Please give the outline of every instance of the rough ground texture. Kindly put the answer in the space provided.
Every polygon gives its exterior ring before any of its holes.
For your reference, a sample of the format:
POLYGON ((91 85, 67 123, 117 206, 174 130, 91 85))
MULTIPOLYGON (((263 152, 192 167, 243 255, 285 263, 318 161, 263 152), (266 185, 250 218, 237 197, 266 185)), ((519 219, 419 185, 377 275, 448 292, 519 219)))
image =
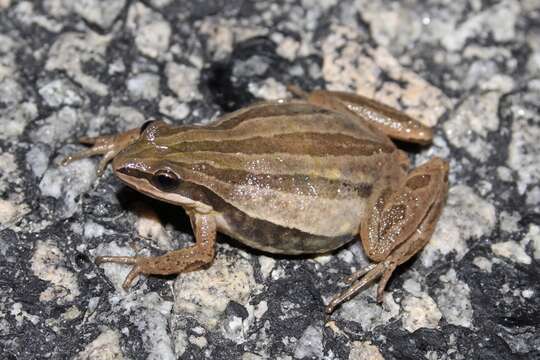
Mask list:
POLYGON ((3 359, 67 358, 88 359, 382 359, 520 359, 540 357, 540 4, 538 0, 468 1, 376 1, 298 0, 282 1, 64 0, 24 1, 0 0, 0 351, 3 359), (94 256, 108 254, 155 254, 190 244, 193 235, 183 211, 147 198, 124 187, 109 170, 98 180, 95 174, 97 159, 86 159, 62 168, 58 162, 67 154, 83 148, 75 142, 79 136, 119 132, 137 126, 153 116, 178 125, 208 121, 254 101, 288 96, 284 85, 292 83, 305 87, 347 90, 371 96, 403 110, 437 129, 433 147, 410 149, 413 163, 420 164, 436 154, 451 161, 449 199, 431 244, 392 276, 383 307, 375 303, 373 287, 338 309, 326 327, 322 307, 334 293, 343 288, 342 278, 368 263, 358 243, 317 258, 275 258, 244 248, 223 236, 213 267, 182 276, 141 278, 127 294, 119 287, 128 269, 118 265, 95 266, 94 256))

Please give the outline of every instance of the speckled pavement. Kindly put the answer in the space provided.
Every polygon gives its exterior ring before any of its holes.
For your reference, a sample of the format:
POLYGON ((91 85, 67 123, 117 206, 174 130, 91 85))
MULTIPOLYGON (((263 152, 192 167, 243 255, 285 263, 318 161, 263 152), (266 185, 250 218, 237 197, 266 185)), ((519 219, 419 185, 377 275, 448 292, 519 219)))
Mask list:
POLYGON ((540 358, 540 4, 539 0, 459 1, 305 0, 276 1, 70 0, 17 1, 0 0, 0 352, 2 359, 534 359, 540 358), (114 133, 136 127, 153 116, 175 124, 206 123, 222 114, 259 100, 287 97, 286 84, 357 92, 393 105, 435 128, 434 145, 426 148, 408 147, 415 165, 436 155, 451 161, 449 199, 433 239, 420 254, 398 269, 390 282, 383 307, 377 304, 373 287, 338 309, 325 327, 324 304, 345 285, 340 280, 368 262, 357 242, 326 256, 294 258, 269 256, 222 237, 214 264, 206 270, 177 276, 140 278, 134 288, 125 293, 120 286, 129 268, 118 265, 96 266, 93 261, 98 254, 154 254, 188 245, 193 240, 189 222, 181 209, 154 201, 126 188, 108 170, 99 180, 96 176, 97 158, 81 160, 63 168, 59 162, 65 155, 84 148, 75 142, 79 136, 114 133))

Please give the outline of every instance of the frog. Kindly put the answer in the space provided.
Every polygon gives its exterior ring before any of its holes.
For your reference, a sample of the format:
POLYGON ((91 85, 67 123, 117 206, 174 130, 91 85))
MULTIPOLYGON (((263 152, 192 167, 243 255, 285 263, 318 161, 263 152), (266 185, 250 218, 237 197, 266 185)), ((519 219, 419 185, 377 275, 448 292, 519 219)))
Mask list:
POLYGON ((371 263, 345 279, 347 288, 334 296, 326 305, 325 314, 331 314, 335 308, 378 280, 376 295, 378 302, 382 303, 386 286, 395 269, 418 253, 431 239, 444 206, 448 190, 449 162, 437 156, 411 170, 408 154, 399 148, 394 141, 425 145, 432 141, 433 130, 405 113, 375 100, 353 93, 324 90, 305 91, 294 85, 287 87, 296 98, 258 102, 222 116, 206 125, 170 125, 164 121, 152 119, 141 126, 118 134, 81 138, 80 142, 91 147, 66 157, 63 164, 94 155, 103 155, 96 170, 100 176, 111 161, 113 172, 121 182, 145 195, 183 208, 190 220, 195 240, 193 245, 156 256, 97 256, 96 264, 111 263, 128 265, 132 268, 122 284, 127 290, 139 275, 169 275, 198 270, 211 265, 216 252, 216 237, 218 232, 265 253, 298 256, 330 253, 357 239, 371 263))

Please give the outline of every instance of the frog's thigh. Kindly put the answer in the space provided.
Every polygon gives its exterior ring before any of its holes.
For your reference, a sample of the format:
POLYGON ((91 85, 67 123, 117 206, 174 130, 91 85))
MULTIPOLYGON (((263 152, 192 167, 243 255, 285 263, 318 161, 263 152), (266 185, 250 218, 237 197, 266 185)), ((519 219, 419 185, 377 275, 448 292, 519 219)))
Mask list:
POLYGON ((312 104, 331 109, 335 111, 349 115, 353 114, 357 118, 362 121, 367 121, 392 139, 421 144, 429 144, 432 140, 433 134, 432 129, 426 126, 403 112, 372 99, 357 94, 331 91, 319 90, 314 91, 308 94, 299 89, 293 87, 289 90, 297 95, 302 97, 312 104))
POLYGON ((216 227, 216 222, 213 215, 204 215, 193 213, 190 217, 196 240, 196 244, 192 246, 167 253, 165 255, 153 257, 118 257, 114 256, 104 257, 100 257, 96 260, 98 263, 109 262, 121 263, 134 265, 124 282, 123 287, 128 288, 133 280, 140 274, 157 275, 164 275, 175 274, 195 270, 209 263, 213 260, 215 251, 216 227))
POLYGON ((439 158, 434 158, 411 172, 400 187, 393 192, 389 189, 380 196, 372 208, 370 213, 361 224, 361 235, 363 247, 370 258, 377 262, 384 261, 396 248, 396 254, 402 243, 408 242, 408 249, 401 249, 402 253, 399 259, 398 263, 404 262, 422 248, 429 239, 437 221, 447 192, 448 186, 447 180, 448 166, 447 162, 439 158))

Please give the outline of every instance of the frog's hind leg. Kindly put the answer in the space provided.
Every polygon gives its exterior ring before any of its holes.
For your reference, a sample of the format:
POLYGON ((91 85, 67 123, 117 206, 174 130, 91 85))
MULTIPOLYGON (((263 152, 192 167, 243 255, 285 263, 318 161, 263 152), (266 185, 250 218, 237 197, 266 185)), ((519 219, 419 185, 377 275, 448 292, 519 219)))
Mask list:
POLYGON ((357 293, 376 279, 380 278, 377 290, 377 302, 382 302, 385 288, 396 267, 408 260, 424 247, 432 236, 444 205, 448 188, 447 176, 448 166, 444 159, 434 158, 411 172, 400 189, 392 193, 382 194, 373 207, 371 214, 361 224, 361 236, 364 249, 367 254, 375 263, 353 274, 348 278, 348 282, 353 284, 349 288, 332 299, 326 308, 326 313, 330 313, 341 303, 351 298, 357 293))
POLYGON ((427 144, 431 143, 433 135, 432 129, 424 125, 415 119, 409 116, 405 113, 380 102, 358 94, 334 91, 318 90, 309 93, 295 85, 288 85, 287 90, 293 94, 315 105, 338 112, 352 115, 362 121, 369 123, 392 139, 419 144, 427 144))
POLYGON ((215 253, 216 223, 214 216, 210 215, 191 214, 190 217, 196 240, 196 245, 170 252, 162 256, 148 257, 135 256, 131 257, 121 256, 103 256, 96 258, 96 263, 99 264, 108 262, 133 265, 132 269, 126 278, 123 284, 124 289, 129 288, 134 279, 140 274, 153 275, 168 275, 192 271, 212 262, 215 253))

